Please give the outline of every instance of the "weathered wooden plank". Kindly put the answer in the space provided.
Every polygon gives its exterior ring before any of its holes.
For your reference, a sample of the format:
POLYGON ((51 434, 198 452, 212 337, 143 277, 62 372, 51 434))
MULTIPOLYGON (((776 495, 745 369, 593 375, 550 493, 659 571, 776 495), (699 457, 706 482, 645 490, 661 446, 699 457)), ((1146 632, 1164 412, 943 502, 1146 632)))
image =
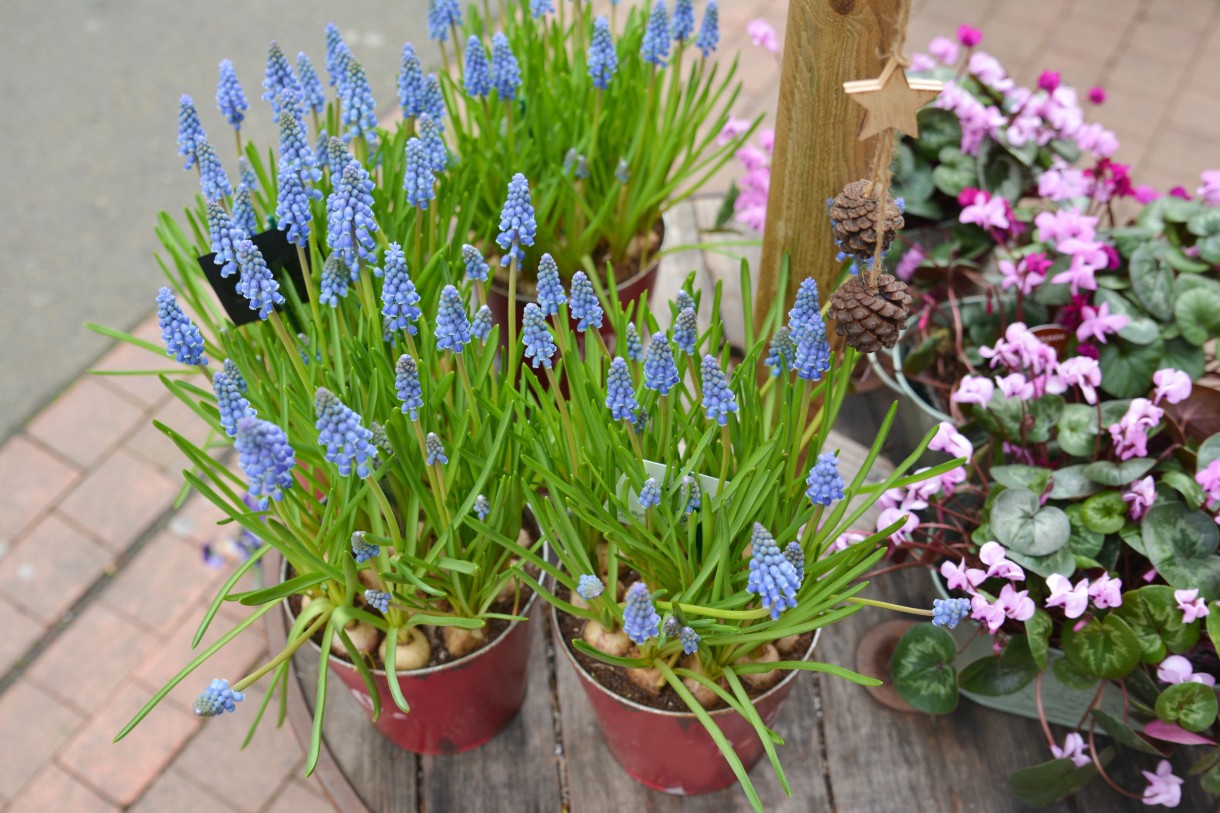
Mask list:
POLYGON ((421 809, 427 811, 459 811, 463 813, 544 812, 560 810, 560 768, 553 722, 546 649, 547 606, 539 600, 531 614, 533 629, 526 701, 519 716, 494 739, 480 748, 462 754, 446 756, 421 756, 421 809))

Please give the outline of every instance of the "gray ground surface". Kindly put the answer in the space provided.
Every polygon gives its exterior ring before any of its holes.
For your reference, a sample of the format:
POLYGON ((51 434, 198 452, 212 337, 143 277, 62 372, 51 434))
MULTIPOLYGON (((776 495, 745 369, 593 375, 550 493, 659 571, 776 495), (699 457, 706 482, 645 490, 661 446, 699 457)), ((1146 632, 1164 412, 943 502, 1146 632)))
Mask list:
POLYGON ((160 210, 181 211, 198 189, 195 170, 185 173, 175 147, 177 103, 182 92, 193 96, 205 129, 233 179, 237 168, 232 132, 215 105, 218 61, 230 57, 252 107, 241 132, 263 146, 276 143, 268 104, 259 99, 268 43, 275 37, 293 63, 298 51, 306 50, 324 80, 324 25, 333 20, 367 70, 381 112, 397 105, 394 83, 402 42, 413 40, 425 61, 439 56, 426 40, 426 0, 367 0, 339 3, 316 0, 208 0, 9 0, 0 4, 0 106, 0 146, 4 159, 0 215, 0 244, 7 247, 0 272, 0 441, 12 433, 96 359, 109 342, 81 327, 88 320, 128 330, 154 310, 154 295, 163 278, 153 259, 155 215, 160 210))

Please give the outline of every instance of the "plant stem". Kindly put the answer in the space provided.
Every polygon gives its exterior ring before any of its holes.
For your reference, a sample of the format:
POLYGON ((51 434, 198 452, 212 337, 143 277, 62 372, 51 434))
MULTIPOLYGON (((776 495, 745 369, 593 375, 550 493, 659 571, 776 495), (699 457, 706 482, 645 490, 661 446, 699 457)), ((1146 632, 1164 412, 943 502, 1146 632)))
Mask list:
POLYGON ((402 550, 402 538, 400 526, 392 507, 375 476, 369 476, 367 480, 370 488, 390 529, 390 535, 397 550, 402 550))
MULTIPOLYGON (((462 45, 459 39, 458 30, 455 23, 451 21, 450 28, 454 44, 455 58, 457 64, 459 75, 464 71, 463 64, 462 45)), ((444 52, 443 45, 442 47, 442 55, 444 52)), ((445 71, 448 73, 448 66, 445 71)))
POLYGON ((472 426, 472 430, 476 435, 479 430, 478 407, 466 366, 464 362, 464 355, 460 353, 455 355, 456 361, 456 365, 462 385, 464 389, 467 400, 467 412, 470 418, 472 426))
POLYGON ((917 608, 853 596, 845 599, 848 602, 867 606, 871 606, 914 615, 932 617, 934 613, 930 610, 917 608))
POLYGON ((551 391, 554 395, 568 441, 568 453, 573 477, 578 471, 577 446, 573 427, 565 400, 560 389, 560 384, 552 369, 547 366, 546 373, 551 391))
POLYGON ((515 387, 518 361, 517 344, 517 316, 516 312, 517 290, 517 267, 518 263, 515 251, 517 247, 515 239, 509 248, 510 254, 507 313, 508 329, 508 344, 507 348, 508 360, 507 371, 508 369, 507 386, 511 388, 515 387))
POLYGON ((330 613, 322 613, 319 618, 296 639, 285 646, 285 648, 266 664, 238 682, 231 687, 233 691, 241 691, 274 669, 281 663, 293 655, 300 646, 310 639, 316 631, 328 621, 330 613))
POLYGON ((311 385, 312 379, 306 372, 299 353, 299 349, 290 337, 285 326, 276 310, 272 310, 269 320, 272 322, 274 330, 278 333, 298 374, 303 385, 307 388, 311 385))
POLYGON ((242 141, 240 133, 240 130, 235 129, 235 136, 237 153, 237 157, 239 160, 243 157, 242 141))

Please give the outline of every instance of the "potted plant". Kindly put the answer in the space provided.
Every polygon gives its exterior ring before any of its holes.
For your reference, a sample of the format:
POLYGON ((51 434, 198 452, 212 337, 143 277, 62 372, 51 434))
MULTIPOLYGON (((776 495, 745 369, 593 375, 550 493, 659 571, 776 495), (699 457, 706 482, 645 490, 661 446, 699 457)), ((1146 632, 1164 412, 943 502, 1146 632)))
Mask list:
MULTIPOLYGON (((203 194, 187 212, 185 229, 163 213, 157 230, 169 261, 161 263, 170 284, 156 296, 164 348, 103 327, 97 330, 178 359, 184 368, 161 379, 213 432, 202 448, 158 422, 187 458, 186 482, 263 543, 232 574, 215 596, 195 636, 198 645, 226 600, 253 610, 177 674, 118 734, 125 737, 180 681, 269 612, 288 612, 292 622, 285 647, 245 678, 212 680, 194 706, 202 717, 233 711, 250 684, 270 674, 272 687, 284 690, 292 654, 311 647, 320 662, 309 771, 319 756, 327 681, 337 675, 368 708, 380 731, 402 746, 422 753, 448 753, 476 747, 509 723, 523 701, 529 630, 526 616, 537 593, 522 582, 501 536, 537 557, 540 543, 526 514, 515 376, 494 367, 500 342, 485 299, 486 262, 468 246, 459 248, 446 234, 468 222, 459 184, 432 174, 449 156, 424 115, 419 138, 370 127, 364 73, 339 40, 332 53, 350 60, 325 120, 347 123, 348 144, 330 137, 320 158, 309 144, 303 94, 288 86, 295 76, 274 44, 265 85, 277 106, 281 132, 278 172, 268 176, 255 147, 246 144, 242 183, 234 190, 190 103, 184 100, 181 142, 199 168, 203 194), (242 578, 274 552, 284 561, 271 586, 250 589, 242 578), (231 446, 237 453, 238 473, 213 454, 231 446)), ((532 213, 528 184, 518 176, 508 197, 521 231, 505 230, 519 250, 532 213)), ((275 692, 271 690, 252 722, 257 725, 275 692)))
POLYGON ((855 579, 879 557, 873 543, 832 550, 837 535, 865 512, 884 488, 935 476, 955 463, 912 477, 900 466, 880 487, 864 484, 881 440, 848 483, 840 473, 835 451, 824 445, 858 354, 850 348, 832 358, 813 280, 807 281, 785 327, 779 302, 755 334, 746 308, 750 350, 733 368, 720 338, 718 294, 710 298, 685 290, 674 304, 674 329, 662 332, 653 316, 612 300, 604 309, 586 275, 579 272, 553 312, 546 314, 533 302, 526 308, 525 355, 546 376, 532 387, 532 405, 519 417, 533 428, 522 454, 543 487, 527 498, 558 561, 553 563, 499 535, 515 556, 555 578, 554 588, 521 575, 550 601, 566 661, 577 671, 613 753, 630 776, 653 788, 686 794, 707 792, 739 781, 756 808, 760 802, 745 771, 765 752, 785 783, 768 725, 800 670, 823 671, 869 685, 876 681, 838 666, 809 660, 816 632, 869 603, 855 579), (712 328, 699 336, 695 315, 699 307, 710 308, 712 328), (614 347, 605 346, 597 329, 609 321, 619 337, 614 347), (760 385, 756 374, 768 364, 774 372, 760 385), (566 392, 553 384, 560 374, 569 382, 566 392))

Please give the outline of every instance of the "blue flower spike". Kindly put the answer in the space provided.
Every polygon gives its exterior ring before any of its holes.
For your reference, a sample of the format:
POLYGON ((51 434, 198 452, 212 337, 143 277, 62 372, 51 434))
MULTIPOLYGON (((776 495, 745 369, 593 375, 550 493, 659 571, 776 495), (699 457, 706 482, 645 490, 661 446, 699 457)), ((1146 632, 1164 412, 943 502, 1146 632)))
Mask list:
POLYGON ((370 474, 368 463, 377 457, 378 451, 371 442, 372 432, 364 427, 360 416, 344 404, 326 388, 318 388, 315 398, 316 428, 319 432, 318 443, 326 449, 325 459, 337 465, 339 475, 345 477, 351 474, 354 461, 358 477, 365 478, 370 474))
POLYGON ((689 309, 697 314, 697 306, 695 301, 689 292, 685 288, 681 288, 678 292, 674 300, 677 312, 689 309))
POLYGON ((311 228, 312 215, 309 203, 309 196, 298 172, 294 171, 287 163, 281 162, 278 181, 278 195, 276 209, 277 229, 287 232, 286 240, 301 248, 305 248, 308 244, 311 228))
MULTIPOLYGON (((278 117, 280 152, 280 164, 288 166, 300 175, 303 182, 312 182, 320 180, 322 176, 318 164, 316 151, 311 148, 304 125, 287 110, 282 110, 278 117)), ((311 195, 315 200, 321 195, 311 195)))
POLYGON ((684 654, 689 655, 694 654, 698 651, 699 643, 701 639, 694 629, 688 626, 684 626, 679 630, 678 637, 682 645, 684 654))
POLYGON ((468 96, 476 98, 482 98, 487 96, 492 88, 492 76, 485 48, 480 38, 472 34, 467 41, 465 52, 463 86, 468 96))
POLYGON ((708 0, 708 2, 695 44, 705 59, 716 51, 719 41, 718 11, 717 0, 708 0))
POLYGON ((588 72, 595 88, 605 91, 618 68, 618 59, 611 33, 608 19, 604 16, 599 16, 594 22, 592 37, 589 49, 588 62, 588 72))
POLYGON ((552 368, 552 359, 557 349, 546 323, 544 315, 536 303, 528 303, 525 308, 522 324, 522 338, 524 345, 524 357, 531 362, 533 368, 537 369, 540 365, 548 369, 552 368))
POLYGON ((206 208, 211 247, 215 255, 215 264, 221 267, 220 274, 222 278, 227 278, 238 271, 237 260, 237 246, 247 239, 248 235, 233 221, 217 201, 208 201, 206 208))
POLYGON ((449 28, 460 28, 462 24, 462 15, 459 0, 431 0, 429 6, 427 15, 429 38, 435 41, 443 43, 447 41, 449 28))
POLYGON ((226 359, 223 364, 223 372, 235 385, 240 393, 244 395, 247 393, 248 389, 247 383, 238 368, 235 362, 231 359, 226 359))
POLYGON ((599 329, 603 326, 603 311, 593 286, 590 280, 584 271, 576 271, 572 278, 570 293, 569 308, 570 315, 578 320, 577 331, 584 332, 591 327, 599 329))
POLYGON ((396 364, 396 374, 395 383, 397 396, 402 403, 402 412, 408 415, 412 421, 418 421, 418 410, 424 406, 422 395, 422 388, 417 364, 414 358, 404 353, 399 358, 396 364))
POLYGON ((206 137, 202 127, 192 98, 188 95, 182 95, 179 101, 177 146, 179 154, 187 159, 183 170, 188 170, 196 163, 196 140, 206 137))
POLYGON ((505 253, 501 259, 501 266, 508 266, 512 257, 516 258, 520 264, 526 256, 521 246, 533 246, 537 228, 534 209, 531 200, 528 182, 523 174, 516 172, 509 183, 506 201, 501 212, 500 231, 496 239, 497 244, 505 253))
POLYGON ((645 356, 643 345, 638 330, 633 322, 628 322, 625 331, 626 356, 633 361, 639 362, 644 360, 645 356))
POLYGON ((768 366, 772 377, 776 377, 794 369, 796 353, 797 349, 787 326, 780 326, 773 336, 765 362, 768 366))
POLYGON ((302 93, 302 89, 289 62, 277 42, 273 40, 269 47, 264 79, 262 84, 264 91, 261 98, 271 104, 274 119, 278 120, 282 104, 282 96, 290 93, 299 98, 302 93))
POLYGON ((736 413, 738 408, 735 396, 729 387, 718 361, 714 356, 708 354, 703 357, 701 368, 703 403, 706 417, 710 420, 715 420, 722 426, 727 425, 729 413, 736 413))
POLYGON ((666 615, 662 623, 661 630, 664 636, 671 638, 677 637, 680 631, 681 625, 677 618, 672 615, 666 615))
POLYGON ((801 581, 803 581, 804 576, 805 560, 804 550, 797 541, 792 541, 783 549, 783 556, 792 566, 801 581))
POLYGON ((384 282, 382 290, 382 315, 388 319, 387 328, 391 330, 404 330, 413 335, 417 335, 418 329, 416 325, 422 314, 418 305, 420 297, 409 274, 404 252, 398 243, 390 243, 385 251, 384 274, 384 282))
POLYGON ((209 684, 208 688, 197 697, 193 704, 193 708, 195 715, 203 717, 216 717, 226 712, 235 713, 235 704, 245 699, 244 693, 230 689, 228 682, 222 679, 215 679, 209 684))
POLYGON ((370 589, 366 589, 363 594, 366 602, 369 606, 377 610, 383 614, 387 613, 391 599, 391 594, 387 592, 370 589))
POLYGON ((813 504, 827 506, 836 501, 844 499, 845 493, 845 482, 838 469, 838 458, 833 452, 827 452, 819 455, 815 464, 811 469, 806 480, 807 486, 806 496, 813 504))
POLYGON ((811 332, 825 334, 825 330, 820 311, 819 295, 816 283, 812 278, 807 278, 800 283, 793 307, 788 314, 789 321, 788 325, 793 342, 798 344, 804 336, 811 332))
POLYGON ((607 395, 604 403, 610 411, 615 420, 633 421, 639 406, 637 402, 629 368, 626 361, 623 357, 619 356, 614 358, 610 366, 607 378, 607 395))
POLYGON ((540 259, 537 271, 537 302, 544 315, 552 315, 558 313, 559 306, 567 301, 560 278, 557 264, 549 253, 544 253, 540 259))
POLYGON ((665 0, 655 0, 642 41, 640 53, 642 60, 659 68, 664 68, 669 54, 670 43, 669 18, 665 0))
POLYGON ((429 201, 435 198, 433 167, 433 162, 423 141, 417 137, 412 137, 406 143, 406 161, 403 187, 406 193, 406 201, 408 205, 417 207, 421 210, 427 210, 429 201))
POLYGON ((688 516, 701 509, 701 498, 702 492, 696 477, 687 475, 682 478, 681 491, 683 496, 684 508, 684 515, 688 516))
POLYGON ((943 626, 954 630, 962 620, 970 615, 972 609, 970 599, 964 598, 951 598, 947 599, 933 599, 933 618, 932 623, 937 626, 943 626))
POLYGON ((684 353, 691 355, 695 354, 698 332, 697 318, 693 308, 689 307, 680 310, 674 324, 673 342, 684 353))
POLYGON ((239 131, 244 117, 244 111, 248 109, 248 102, 236 75, 232 60, 224 59, 219 64, 219 78, 216 98, 219 109, 231 126, 239 131))
MULTIPOLYGON (((376 243, 371 234, 379 230, 372 213, 373 198, 371 192, 373 185, 366 170, 353 158, 349 156, 338 183, 326 202, 328 217, 327 244, 337 252, 348 268, 355 268, 359 259, 370 265, 376 262, 375 248, 376 243)), ((332 145, 338 139, 332 139, 332 145)))
POLYGON ((366 541, 364 531, 356 531, 352 534, 351 541, 351 552, 357 564, 362 564, 376 557, 380 551, 380 547, 373 543, 366 541))
POLYGON ((623 629, 635 644, 642 645, 646 640, 659 636, 660 617, 653 604, 650 592, 642 581, 637 581, 627 590, 625 604, 623 629))
POLYGON ((488 280, 490 270, 489 266, 482 255, 476 247, 468 243, 461 246, 461 255, 467 279, 473 281, 484 282, 488 280))
POLYGON ((349 141, 354 138, 363 138, 370 143, 375 142, 377 135, 376 106, 366 74, 360 62, 352 57, 348 63, 346 80, 340 91, 342 122, 347 128, 343 136, 344 141, 349 141))
POLYGON ((650 341, 644 361, 644 387, 655 391, 664 397, 678 382, 678 372, 668 338, 663 334, 654 334, 650 341))
POLYGON ((238 158, 239 178, 240 183, 245 184, 251 192, 255 192, 260 188, 258 178, 249 161, 246 157, 243 156, 238 158))
POLYGON ((584 574, 579 577, 577 591, 580 596, 587 601, 591 601, 602 595, 604 591, 604 585, 600 579, 596 575, 588 574, 584 574))
POLYGON ((249 188, 244 184, 239 184, 234 192, 232 201, 233 221, 248 234, 256 234, 259 230, 255 211, 249 188))
POLYGON ((489 306, 485 304, 480 307, 471 321, 471 336, 485 342, 489 338, 493 325, 492 315, 489 306))
POLYGON ((519 65, 516 57, 513 53, 507 38, 503 32, 496 32, 492 39, 492 55, 490 67, 491 82, 501 101, 511 101, 515 99, 517 91, 521 84, 521 74, 519 65))
POLYGON ((316 70, 307 55, 303 52, 299 52, 297 59, 297 74, 301 89, 301 101, 305 108, 315 113, 321 113, 325 110, 326 102, 326 95, 316 70))
POLYGON ((412 44, 408 42, 403 45, 400 68, 397 80, 398 94, 404 117, 409 118, 417 118, 423 111, 423 97, 424 83, 422 67, 419 59, 412 44))
POLYGON ((204 352, 204 341, 198 328, 183 311, 177 302, 172 290, 167 287, 161 287, 156 297, 158 321, 166 349, 166 354, 174 356, 178 362, 193 366, 206 366, 208 361, 204 352))
POLYGON ((351 276, 350 272, 337 253, 332 253, 324 263, 320 278, 320 287, 319 302, 336 309, 339 305, 339 301, 347 296, 349 283, 351 276))
POLYGON ((801 579, 792 564, 780 551, 772 535, 760 523, 755 523, 751 540, 752 549, 746 590, 759 596, 764 609, 769 609, 772 620, 777 620, 784 610, 796 606, 796 592, 799 587, 801 579))
POLYGON ((644 482, 639 493, 639 503, 646 509, 655 507, 661 503, 661 492, 659 480, 650 477, 644 482))
POLYGON ((330 77, 329 82, 330 86, 337 86, 345 76, 346 64, 346 58, 350 56, 350 52, 337 27, 332 23, 328 23, 325 29, 326 52, 325 67, 330 77))
POLYGON ((204 136, 200 135, 195 141, 195 155, 199 165, 201 187, 205 200, 219 200, 232 194, 233 190, 219 158, 214 149, 204 136))
POLYGON ((675 41, 684 42, 688 40, 694 32, 695 22, 692 0, 675 0, 674 10, 670 28, 672 36, 675 41))
POLYGON ((430 73, 425 77, 424 84, 423 113, 430 115, 440 131, 444 131, 443 120, 446 111, 445 104, 439 81, 434 73, 430 73))
POLYGON ((477 495, 473 505, 473 509, 480 521, 484 521, 491 511, 491 506, 487 497, 482 494, 477 495))
MULTIPOLYGON (((244 397, 237 381, 233 380, 226 372, 218 372, 213 376, 212 385, 216 396, 220 422, 226 433, 230 437, 235 437, 237 433, 237 424, 243 418, 256 416, 256 412, 251 406, 248 400, 244 397)), ((229 360, 225 361, 225 368, 229 368, 229 360)))
POLYGON ((238 421, 234 446, 239 454, 239 464, 248 479, 248 492, 257 502, 258 510, 266 510, 270 500, 279 501, 283 499, 283 492, 294 484, 292 471, 295 466, 295 454, 283 430, 273 423, 253 417, 245 417, 238 421))
POLYGON ((446 285, 441 294, 435 328, 435 335, 438 349, 451 351, 460 355, 471 340, 471 329, 464 302, 458 290, 453 285, 446 285))
POLYGON ((553 13, 555 10, 552 0, 530 0, 529 6, 531 18, 536 20, 548 13, 553 13))
POLYGON ((434 173, 444 172, 448 165, 448 152, 443 139, 441 127, 438 120, 430 112, 422 112, 418 118, 418 125, 419 137, 423 144, 431 168, 434 173))
POLYGON ((252 241, 247 239, 241 242, 237 248, 237 261, 240 277, 235 289, 247 299, 252 310, 258 310, 260 319, 267 319, 273 311, 275 306, 284 304, 286 300, 279 292, 279 284, 267 266, 262 254, 252 241))
POLYGON ((448 464, 449 460, 447 456, 443 443, 439 436, 434 432, 429 432, 426 436, 425 442, 426 460, 426 465, 443 464, 448 464))

